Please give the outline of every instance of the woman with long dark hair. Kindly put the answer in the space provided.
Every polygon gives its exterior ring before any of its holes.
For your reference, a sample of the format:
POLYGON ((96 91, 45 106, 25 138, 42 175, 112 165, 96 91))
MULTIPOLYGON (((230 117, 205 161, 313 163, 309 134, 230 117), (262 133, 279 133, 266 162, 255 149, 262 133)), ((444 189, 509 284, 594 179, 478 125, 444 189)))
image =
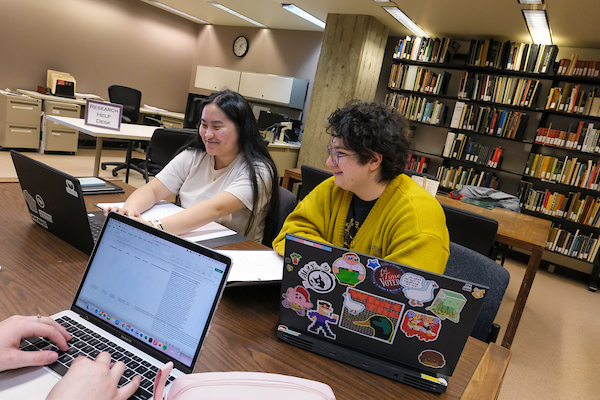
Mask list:
POLYGON ((238 93, 228 90, 224 90, 211 95, 203 106, 198 132, 190 142, 152 181, 136 190, 127 200, 122 208, 111 209, 135 218, 172 193, 179 196, 184 211, 157 221, 150 221, 155 226, 175 234, 186 233, 213 221, 218 222, 237 232, 257 241, 262 241, 265 227, 271 225, 271 219, 278 214, 278 177, 274 163, 258 130, 255 118, 247 101, 238 93))

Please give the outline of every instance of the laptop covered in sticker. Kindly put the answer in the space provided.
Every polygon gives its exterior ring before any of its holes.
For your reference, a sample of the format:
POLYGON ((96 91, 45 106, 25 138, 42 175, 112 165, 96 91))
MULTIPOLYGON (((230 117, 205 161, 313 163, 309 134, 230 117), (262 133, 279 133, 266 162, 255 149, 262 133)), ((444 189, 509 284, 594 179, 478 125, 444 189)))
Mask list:
POLYGON ((442 393, 446 390, 448 379, 452 374, 481 309, 488 287, 437 274, 288 234, 286 238, 279 323, 276 336, 290 344, 355 366, 424 390, 442 393))

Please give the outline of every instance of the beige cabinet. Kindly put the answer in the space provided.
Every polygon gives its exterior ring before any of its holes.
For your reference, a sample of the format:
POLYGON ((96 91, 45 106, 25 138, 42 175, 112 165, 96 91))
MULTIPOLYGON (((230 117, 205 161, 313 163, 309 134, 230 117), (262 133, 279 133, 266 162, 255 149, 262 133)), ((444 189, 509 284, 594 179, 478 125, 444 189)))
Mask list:
POLYGON ((213 92, 222 90, 226 88, 234 91, 238 91, 241 72, 240 71, 232 70, 216 67, 202 66, 198 65, 197 68, 195 80, 195 86, 196 88, 209 90, 213 92))
POLYGON ((279 178, 283 177, 286 169, 291 169, 296 168, 300 147, 300 145, 292 145, 285 143, 270 143, 268 146, 268 150, 275 164, 278 174, 279 178))
POLYGON ((306 97, 309 82, 295 78, 275 75, 246 72, 242 72, 239 87, 239 93, 243 95, 246 99, 275 104, 297 109, 303 109, 306 97))
POLYGON ((164 126, 170 128, 183 128, 183 120, 179 118, 169 117, 171 116, 163 116, 165 115, 161 116, 161 120, 164 126))
MULTIPOLYGON (((41 152, 49 151, 66 152, 77 152, 79 132, 75 130, 53 122, 44 120, 44 125, 42 131, 42 141, 40 149, 41 152)), ((45 115, 60 116, 66 117, 79 118, 81 114, 81 105, 73 104, 46 100, 43 105, 45 115)))
POLYGON ((40 140, 41 100, 23 96, 0 93, 0 146, 6 148, 17 148, 38 149, 40 140))

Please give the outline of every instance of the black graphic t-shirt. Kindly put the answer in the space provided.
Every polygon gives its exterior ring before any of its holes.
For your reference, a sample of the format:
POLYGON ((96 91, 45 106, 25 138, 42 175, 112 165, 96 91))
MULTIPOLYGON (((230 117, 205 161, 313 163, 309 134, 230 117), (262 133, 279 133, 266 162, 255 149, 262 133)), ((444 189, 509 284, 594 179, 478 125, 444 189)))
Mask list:
POLYGON ((370 201, 365 201, 354 195, 351 201, 345 224, 344 237, 344 248, 351 248, 355 236, 371 210, 376 203, 377 199, 370 201))

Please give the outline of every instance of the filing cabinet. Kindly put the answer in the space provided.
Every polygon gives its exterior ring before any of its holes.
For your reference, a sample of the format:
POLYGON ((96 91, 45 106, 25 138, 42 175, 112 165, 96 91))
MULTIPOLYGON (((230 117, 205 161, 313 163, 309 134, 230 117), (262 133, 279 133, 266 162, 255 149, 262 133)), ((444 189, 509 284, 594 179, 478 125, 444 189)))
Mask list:
MULTIPOLYGON (((43 128, 41 152, 49 151, 66 152, 77 152, 79 132, 51 121, 44 120, 45 125, 43 128)), ((45 115, 79 118, 81 114, 81 105, 53 101, 45 100, 43 106, 45 115)))
POLYGON ((40 141, 40 132, 41 100, 19 95, 0 92, 0 146, 4 148, 15 148, 38 149, 40 141))

